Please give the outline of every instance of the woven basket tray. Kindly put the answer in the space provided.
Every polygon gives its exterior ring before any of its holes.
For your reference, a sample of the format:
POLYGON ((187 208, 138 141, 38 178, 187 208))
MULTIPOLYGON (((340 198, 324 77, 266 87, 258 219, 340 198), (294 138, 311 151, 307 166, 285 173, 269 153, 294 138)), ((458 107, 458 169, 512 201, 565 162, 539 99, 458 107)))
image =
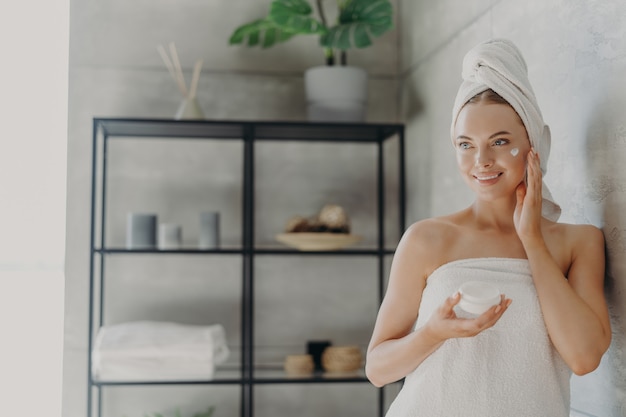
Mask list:
POLYGON ((322 365, 325 371, 330 372, 354 372, 361 368, 363 357, 361 350, 358 346, 330 346, 323 351, 322 358, 322 365))
POLYGON ((294 375, 305 374, 309 374, 313 372, 314 368, 314 364, 312 355, 303 354, 301 355, 288 355, 285 359, 284 364, 284 368, 286 373, 294 375))

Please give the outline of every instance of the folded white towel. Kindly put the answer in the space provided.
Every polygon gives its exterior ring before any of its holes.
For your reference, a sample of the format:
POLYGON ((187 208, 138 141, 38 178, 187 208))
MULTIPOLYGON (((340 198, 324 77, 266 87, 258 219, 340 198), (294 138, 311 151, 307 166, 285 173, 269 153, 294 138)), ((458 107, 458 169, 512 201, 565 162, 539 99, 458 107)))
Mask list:
POLYGON ((224 362, 229 355, 224 328, 218 324, 205 326, 189 325, 168 322, 140 321, 101 327, 94 343, 92 367, 93 377, 98 380, 132 381, 151 380, 211 379, 214 374, 215 366, 224 362))
MULTIPOLYGON (((465 282, 472 280, 488 282, 514 301, 495 325, 474 337, 449 339, 407 376, 402 389, 388 411, 387 417, 567 417, 569 413, 570 390, 569 383, 571 372, 552 344, 546 329, 527 259, 478 258, 454 261, 440 267, 428 278, 415 328, 423 326, 433 312, 465 282)), ((456 315, 468 317, 459 308, 456 315)))
MULTIPOLYGON (((506 39, 492 39, 477 45, 466 54, 463 61, 462 75, 463 81, 458 91, 453 108, 452 117, 451 134, 454 141, 454 129, 459 112, 470 98, 488 89, 492 89, 509 103, 520 117, 527 131, 531 144, 540 155, 541 169, 544 177, 547 173, 547 165, 550 152, 551 136, 549 127, 545 124, 528 76, 527 65, 519 49, 510 41, 506 39)), ((542 188, 543 205, 542 210, 545 217, 554 221, 559 218, 561 210, 554 200, 545 182, 542 188)))

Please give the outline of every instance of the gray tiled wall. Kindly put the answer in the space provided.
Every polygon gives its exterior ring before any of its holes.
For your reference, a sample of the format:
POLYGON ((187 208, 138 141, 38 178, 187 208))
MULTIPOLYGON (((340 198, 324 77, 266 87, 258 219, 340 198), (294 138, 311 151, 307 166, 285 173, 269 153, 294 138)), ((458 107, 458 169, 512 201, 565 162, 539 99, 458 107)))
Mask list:
POLYGON ((449 137, 450 113, 460 78, 461 62, 465 52, 477 43, 491 37, 508 37, 518 44, 528 63, 530 77, 546 120, 552 131, 552 149, 546 181, 563 210, 562 222, 590 223, 602 228, 606 236, 608 258, 607 292, 614 333, 613 342, 599 369, 585 377, 574 377, 572 382, 572 407, 575 413, 600 417, 617 417, 626 415, 626 318, 626 303, 621 295, 626 288, 625 237, 626 192, 623 160, 626 155, 626 130, 624 126, 624 111, 626 99, 626 28, 623 24, 626 8, 624 1, 536 0, 517 2, 508 0, 457 2, 452 0, 438 2, 402 0, 401 65, 402 117, 408 127, 409 183, 409 215, 415 219, 452 212, 466 206, 472 197, 458 175, 449 137), (427 202, 422 201, 423 195, 430 195, 427 202))

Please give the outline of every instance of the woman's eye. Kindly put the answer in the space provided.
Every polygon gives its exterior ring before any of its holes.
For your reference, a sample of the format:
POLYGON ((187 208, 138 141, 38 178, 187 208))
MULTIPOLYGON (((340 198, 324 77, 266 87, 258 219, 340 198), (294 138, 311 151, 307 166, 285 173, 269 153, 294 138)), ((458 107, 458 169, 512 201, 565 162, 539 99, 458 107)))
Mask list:
POLYGON ((467 142, 462 142, 458 144, 459 148, 464 149, 468 149, 470 148, 470 144, 467 142))
POLYGON ((494 143, 496 146, 500 146, 508 144, 510 142, 506 139, 498 139, 494 141, 494 143))

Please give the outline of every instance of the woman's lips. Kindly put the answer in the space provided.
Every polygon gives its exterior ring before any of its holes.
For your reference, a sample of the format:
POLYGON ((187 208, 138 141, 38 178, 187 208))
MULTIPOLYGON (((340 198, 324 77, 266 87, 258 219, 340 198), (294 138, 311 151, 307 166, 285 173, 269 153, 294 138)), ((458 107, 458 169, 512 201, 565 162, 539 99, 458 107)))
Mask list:
POLYGON ((479 183, 491 183, 496 182, 496 181, 502 173, 500 172, 501 173, 480 174, 475 174, 474 177, 479 183))

